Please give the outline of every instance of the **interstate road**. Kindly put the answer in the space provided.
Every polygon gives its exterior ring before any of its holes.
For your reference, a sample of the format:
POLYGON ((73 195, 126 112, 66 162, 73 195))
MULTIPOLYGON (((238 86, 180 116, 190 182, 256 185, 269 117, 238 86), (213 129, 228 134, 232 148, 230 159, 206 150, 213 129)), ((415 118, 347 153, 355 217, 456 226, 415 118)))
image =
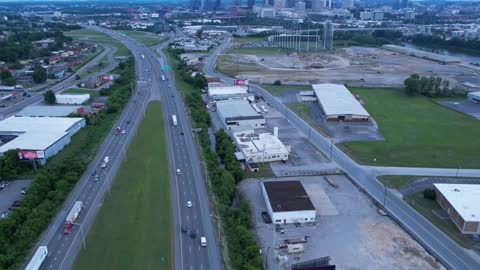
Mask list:
MULTIPOLYGON (((210 211, 207 191, 200 164, 200 158, 195 143, 195 139, 185 106, 175 84, 173 71, 161 71, 160 67, 168 65, 167 58, 162 54, 158 58, 153 50, 144 46, 126 35, 100 28, 95 28, 95 30, 101 31, 117 39, 126 44, 132 43, 136 45, 138 52, 144 55, 148 67, 144 71, 151 74, 147 76, 152 81, 151 99, 160 99, 163 105, 169 151, 169 158, 171 162, 170 170, 172 183, 173 215, 175 250, 175 270, 221 270, 221 264, 213 227, 212 218, 210 211), (185 233, 180 230, 180 226, 186 226, 190 230, 195 231, 197 236, 193 239, 185 233), (200 239, 204 235, 207 240, 207 247, 200 247, 200 239), (177 126, 172 126, 172 115, 176 115, 178 122, 177 126), (189 208, 186 205, 187 201, 193 202, 193 207, 189 208), (181 169, 181 175, 176 174, 177 169, 181 169), (167 79, 162 81, 162 74, 167 79)), ((167 40, 162 46, 167 46, 167 40)))
MULTIPOLYGON (((385 209, 389 214, 395 220, 433 255, 445 265, 448 269, 467 270, 476 270, 480 269, 480 262, 471 256, 468 251, 459 246, 401 199, 394 195, 394 193, 387 189, 386 194, 386 202, 385 209)), ((383 201, 385 192, 385 187, 376 179, 375 171, 368 167, 361 166, 344 153, 327 139, 319 133, 287 107, 274 97, 267 91, 255 85, 250 85, 249 90, 261 96, 274 108, 288 119, 292 125, 296 127, 313 144, 326 154, 332 151, 332 158, 353 180, 360 188, 364 189, 368 195, 381 205, 383 201)), ((234 79, 226 76, 215 71, 215 66, 218 58, 228 43, 228 40, 220 45, 210 57, 205 65, 204 70, 209 75, 218 77, 225 81, 233 84, 234 79)))

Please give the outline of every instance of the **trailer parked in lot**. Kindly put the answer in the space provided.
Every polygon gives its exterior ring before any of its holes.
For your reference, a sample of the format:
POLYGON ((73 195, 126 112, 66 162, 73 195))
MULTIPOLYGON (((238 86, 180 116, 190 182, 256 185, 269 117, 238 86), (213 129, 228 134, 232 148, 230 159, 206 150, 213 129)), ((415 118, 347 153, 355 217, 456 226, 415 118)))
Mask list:
POLYGON ((45 246, 40 246, 35 253, 26 267, 25 270, 39 270, 42 264, 45 260, 48 254, 48 248, 45 246))
POLYGON ((81 210, 82 212, 83 205, 82 201, 77 201, 72 208, 68 215, 67 215, 64 229, 64 233, 65 235, 70 234, 72 228, 77 219, 80 214, 81 210))

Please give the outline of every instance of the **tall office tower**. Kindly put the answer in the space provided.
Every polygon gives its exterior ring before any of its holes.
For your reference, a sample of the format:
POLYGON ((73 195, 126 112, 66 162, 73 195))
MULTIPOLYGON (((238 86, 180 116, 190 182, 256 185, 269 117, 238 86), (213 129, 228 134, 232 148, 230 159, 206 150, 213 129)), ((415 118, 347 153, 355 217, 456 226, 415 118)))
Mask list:
POLYGON ((333 48, 333 42, 334 30, 334 26, 332 22, 328 21, 324 24, 323 42, 324 48, 330 50, 334 49, 333 48))
POLYGON ((325 1, 323 0, 312 0, 312 11, 321 11, 324 7, 325 1))
POLYGON ((248 0, 247 2, 248 8, 252 8, 255 3, 255 0, 248 0))
POLYGON ((286 8, 286 0, 274 0, 274 7, 275 9, 279 9, 286 8))
POLYGON ((353 9, 354 7, 354 0, 343 0, 342 7, 342 8, 349 9, 353 9))
POLYGON ((331 9, 332 7, 332 0, 324 0, 324 8, 331 9))
POLYGON ((216 0, 215 3, 214 10, 219 10, 220 9, 222 4, 221 0, 216 0))
POLYGON ((404 8, 408 8, 409 4, 409 0, 401 0, 401 7, 404 8))
POLYGON ((200 11, 205 11, 205 1, 207 0, 200 0, 200 11))
POLYGON ((200 4, 200 0, 192 0, 191 5, 191 9, 195 10, 199 9, 200 4))

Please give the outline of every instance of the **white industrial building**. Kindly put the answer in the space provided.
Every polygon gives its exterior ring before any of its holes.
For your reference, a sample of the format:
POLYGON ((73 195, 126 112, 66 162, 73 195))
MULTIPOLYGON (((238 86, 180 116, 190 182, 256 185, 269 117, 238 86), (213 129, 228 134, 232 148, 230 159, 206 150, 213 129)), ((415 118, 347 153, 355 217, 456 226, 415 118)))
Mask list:
POLYGON ((468 93, 468 99, 473 102, 476 103, 480 103, 480 91, 475 91, 477 92, 472 92, 468 93))
POLYGON ((249 163, 271 162, 276 161, 285 161, 289 159, 290 147, 283 144, 278 138, 278 128, 274 128, 274 135, 267 133, 256 134, 253 129, 246 127, 240 127, 240 128, 232 130, 231 134, 235 144, 239 152, 235 153, 237 160, 243 160, 249 163))
POLYGON ((56 94, 56 103, 59 104, 71 104, 78 105, 83 104, 89 100, 90 98, 90 94, 56 94))
POLYGON ((480 234, 480 185, 476 184, 433 184, 436 195, 436 200, 441 207, 447 212, 453 222, 463 234, 480 234))
POLYGON ((14 149, 19 149, 23 151, 36 151, 41 163, 45 163, 48 158, 53 156, 65 147, 70 141, 71 137, 87 124, 84 118, 52 117, 20 117, 12 116, 0 122, 0 157, 6 151, 14 149))
POLYGON ((301 182, 294 180, 292 181, 265 181, 261 183, 261 189, 266 205, 268 213, 273 223, 277 224, 296 223, 315 222, 316 210, 312 203, 301 182))
POLYGON ((208 95, 210 99, 215 100, 236 99, 246 99, 248 96, 248 86, 242 85, 234 85, 230 86, 221 86, 209 87, 208 90, 208 95))
POLYGON ((224 100, 216 102, 217 113, 225 126, 229 129, 236 126, 249 126, 253 128, 259 128, 264 127, 265 123, 265 118, 254 110, 248 101, 243 99, 235 99, 231 100, 224 100))
POLYGON ((327 121, 370 121, 370 115, 344 85, 332 84, 316 84, 312 86, 326 120, 327 121))

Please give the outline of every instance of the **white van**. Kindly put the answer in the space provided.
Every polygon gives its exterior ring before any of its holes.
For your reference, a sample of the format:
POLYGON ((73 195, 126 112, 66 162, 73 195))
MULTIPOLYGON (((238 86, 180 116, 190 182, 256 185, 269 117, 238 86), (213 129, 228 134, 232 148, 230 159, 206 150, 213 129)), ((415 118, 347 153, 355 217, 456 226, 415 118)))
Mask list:
POLYGON ((206 247, 207 246, 206 237, 201 237, 200 239, 201 245, 202 247, 206 247))

